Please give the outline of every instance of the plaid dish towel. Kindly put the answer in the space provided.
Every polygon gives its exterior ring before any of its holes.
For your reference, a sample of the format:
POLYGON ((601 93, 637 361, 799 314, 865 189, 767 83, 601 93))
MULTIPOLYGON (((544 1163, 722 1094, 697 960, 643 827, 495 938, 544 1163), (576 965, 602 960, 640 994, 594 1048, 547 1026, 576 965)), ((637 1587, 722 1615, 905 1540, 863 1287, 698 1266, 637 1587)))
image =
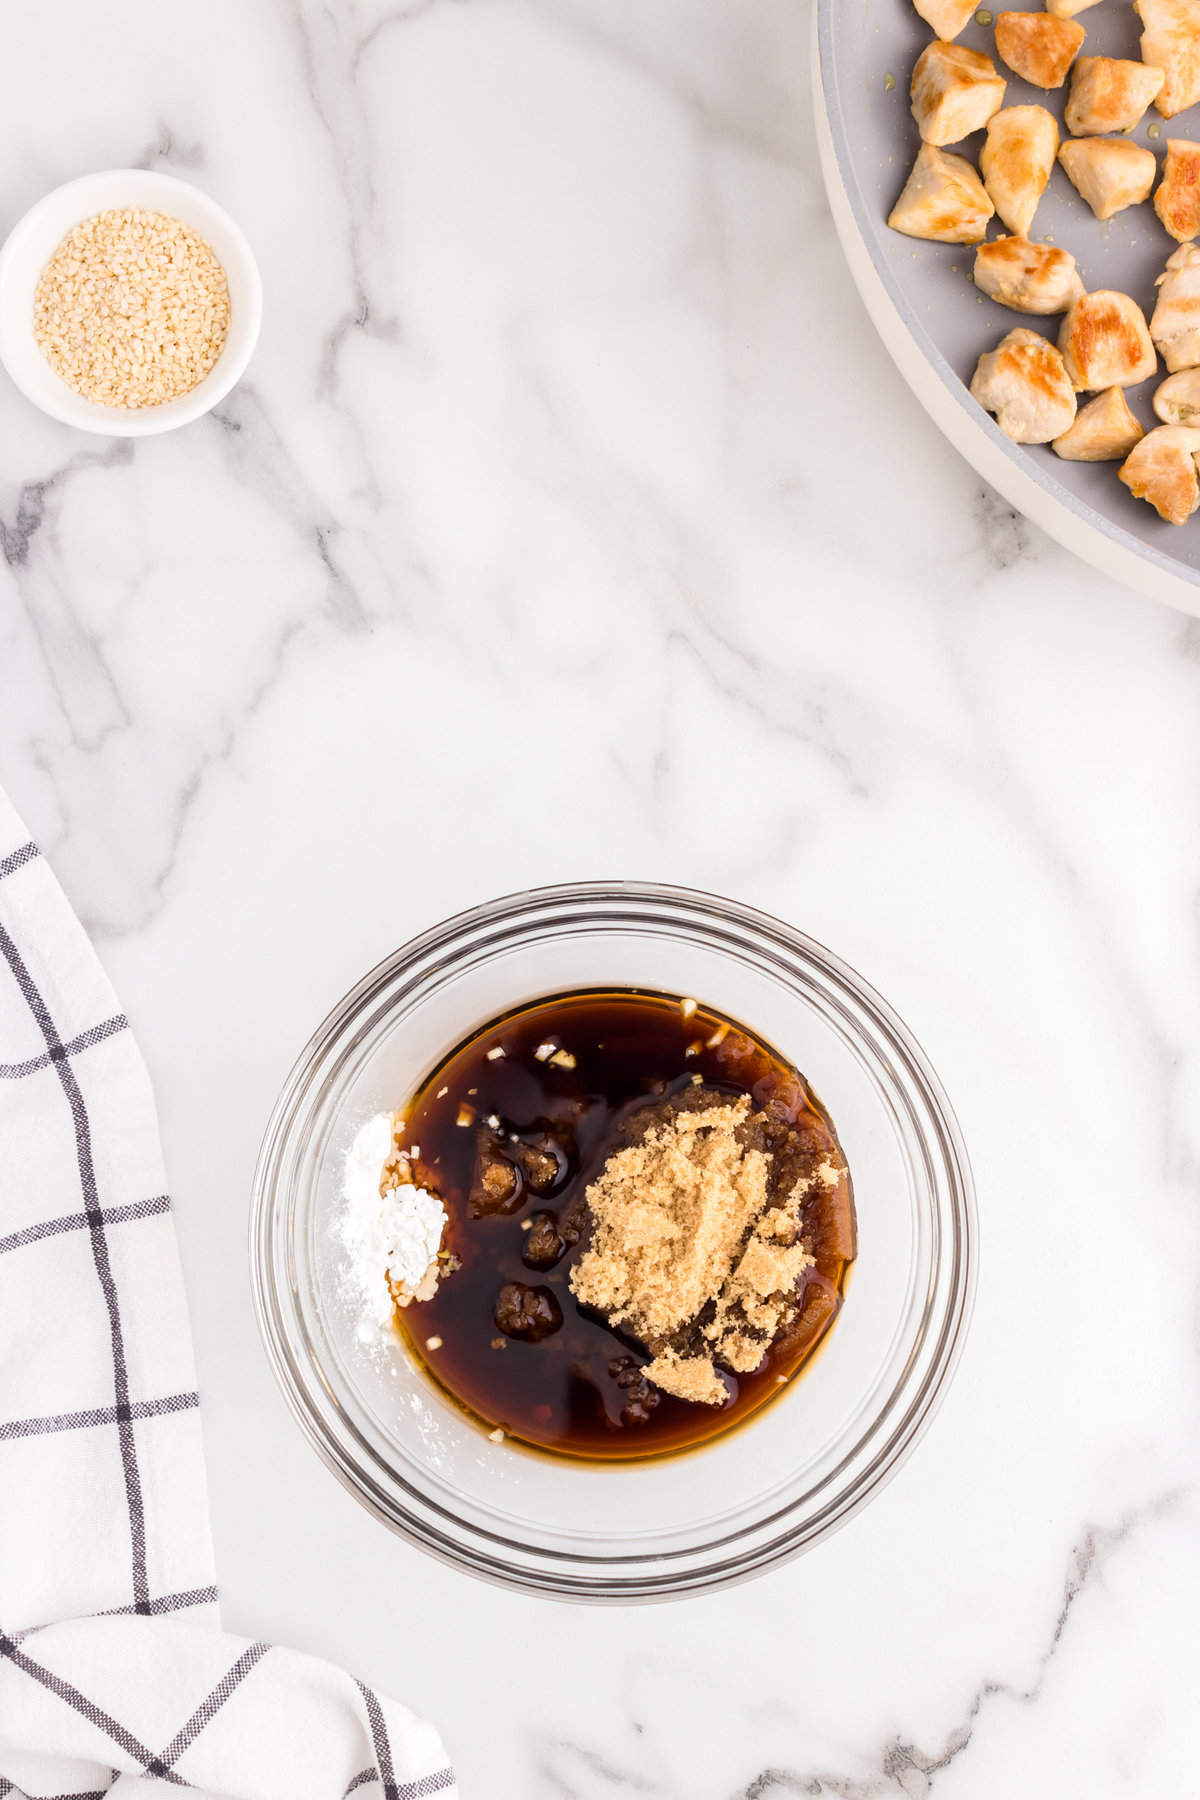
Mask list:
POLYGON ((0 790, 0 1800, 90 1800, 182 1788, 247 1800, 418 1800, 457 1793, 442 1744, 431 1727, 327 1663, 221 1632, 213 1573, 196 1387, 181 1279, 148 1075, 111 988, 60 888, 0 790))

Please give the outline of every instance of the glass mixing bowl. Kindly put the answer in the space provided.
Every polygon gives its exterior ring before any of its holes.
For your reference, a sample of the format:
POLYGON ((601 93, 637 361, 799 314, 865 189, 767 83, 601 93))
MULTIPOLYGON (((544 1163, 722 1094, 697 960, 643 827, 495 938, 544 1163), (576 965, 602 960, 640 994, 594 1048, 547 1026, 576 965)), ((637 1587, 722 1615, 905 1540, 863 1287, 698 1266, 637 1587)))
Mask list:
POLYGON ((269 1356, 296 1418, 331 1470, 384 1523, 449 1564, 499 1583, 564 1599, 624 1602, 681 1596, 737 1582, 798 1554, 840 1526, 892 1476, 928 1424, 961 1353, 976 1284, 977 1223, 970 1171, 957 1125, 937 1078, 905 1025, 856 973, 820 945, 764 913, 700 892, 632 882, 601 882, 525 891, 457 916, 404 946, 361 980, 320 1026, 289 1076, 266 1131, 255 1179, 250 1241, 256 1306, 269 1356), (843 1311, 813 1362, 742 1426, 695 1451, 642 1463, 596 1464, 555 1458, 491 1440, 420 1372, 399 1343, 373 1348, 359 1342, 353 1310, 342 1296, 343 1253, 335 1231, 343 1157, 365 1118, 403 1105, 433 1064, 490 1017, 556 991, 633 986, 695 997, 766 1038, 810 1079, 834 1122, 853 1177, 860 1244, 843 1311))

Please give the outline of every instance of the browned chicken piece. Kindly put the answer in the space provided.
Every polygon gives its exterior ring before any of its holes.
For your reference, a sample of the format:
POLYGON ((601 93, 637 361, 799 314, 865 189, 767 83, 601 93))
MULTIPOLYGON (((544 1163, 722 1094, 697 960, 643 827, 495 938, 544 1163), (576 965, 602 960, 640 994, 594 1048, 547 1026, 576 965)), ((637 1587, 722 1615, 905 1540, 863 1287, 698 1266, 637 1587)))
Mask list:
POLYGON ((1200 98, 1200 0, 1134 0, 1134 6, 1144 25, 1140 41, 1142 59, 1146 64, 1164 70, 1165 81, 1155 103, 1162 117, 1170 118, 1191 106, 1200 98))
POLYGON ((985 125, 1002 104, 1006 84, 989 57, 958 45, 934 39, 916 60, 911 83, 911 109, 923 141, 940 147, 957 142, 985 125))
POLYGON ((980 357, 970 385, 970 394, 988 411, 994 413, 999 427, 1015 442, 1023 444, 1047 443, 1064 432, 1075 417, 1077 404, 1074 389, 1059 352, 1050 341, 1028 328, 1010 330, 995 349, 980 357))
POLYGON ((1143 428, 1129 408, 1122 389, 1113 387, 1095 397, 1079 409, 1074 422, 1066 432, 1053 441, 1053 449, 1062 459, 1089 462, 1119 460, 1125 458, 1144 434, 1143 428))
POLYGON ((1154 207, 1165 229, 1181 243, 1194 239, 1200 231, 1200 144, 1180 139, 1168 139, 1163 178, 1154 196, 1154 207))
POLYGON ((1141 308, 1129 295, 1111 290, 1099 290, 1074 301, 1062 322, 1057 341, 1068 372, 1077 390, 1095 392, 1111 387, 1134 385, 1153 375, 1157 368, 1157 355, 1141 308))
POLYGON ((1151 334, 1170 372, 1200 365, 1200 251, 1194 244, 1183 244, 1169 257, 1163 274, 1157 278, 1159 294, 1150 322, 1151 334))
POLYGON ((973 244, 982 241, 994 209, 974 167, 967 159, 922 143, 908 180, 887 221, 892 228, 912 237, 950 243, 973 244))
POLYGON ((972 275, 976 286, 990 298, 1014 310, 1034 315, 1050 315, 1063 312, 1085 292, 1073 255, 1054 246, 1032 243, 1020 237, 1004 237, 979 245, 972 275))
POLYGON ((1167 377, 1156 390, 1153 397, 1153 408, 1156 416, 1168 425, 1200 427, 1200 368, 1187 368, 1167 377))
POLYGON ((1049 90, 1061 86, 1085 38, 1085 28, 1071 19, 1057 18, 1048 13, 1005 11, 996 15, 995 36, 997 54, 1015 73, 1035 86, 1049 90))
POLYGON ((1070 94, 1065 111, 1065 121, 1069 132, 1078 137, 1133 130, 1163 86, 1163 71, 1140 62, 1096 56, 1080 58, 1073 69, 1070 94))
POLYGON ((1046 11, 1058 18, 1071 18, 1097 4, 1100 0, 1047 0, 1046 11))
POLYGON ((986 141, 980 154, 980 168, 986 188, 1002 222, 1018 237, 1027 237, 1040 199, 1052 171, 1059 144, 1058 124, 1049 110, 1034 104, 1000 109, 989 121, 986 141))
POLYGON ((1128 140, 1111 138, 1088 138, 1066 140, 1059 150, 1058 159, 1071 181, 1099 219, 1106 220, 1130 205, 1138 204, 1149 196, 1158 169, 1154 153, 1128 140))
POLYGON ((963 30, 975 11, 977 0, 914 0, 915 10, 932 28, 939 39, 948 41, 954 39, 963 30))
POLYGON ((1165 521, 1181 526, 1195 512, 1200 501, 1200 482, 1197 475, 1196 457, 1200 450, 1200 430, 1165 425, 1157 427, 1141 438, 1118 471, 1118 476, 1136 498, 1148 501, 1165 521))

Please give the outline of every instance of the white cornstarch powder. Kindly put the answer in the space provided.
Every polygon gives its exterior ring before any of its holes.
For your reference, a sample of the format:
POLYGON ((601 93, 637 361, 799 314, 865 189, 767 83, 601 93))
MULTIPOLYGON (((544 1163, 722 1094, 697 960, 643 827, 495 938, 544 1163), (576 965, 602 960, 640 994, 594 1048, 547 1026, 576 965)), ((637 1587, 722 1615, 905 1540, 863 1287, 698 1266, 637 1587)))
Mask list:
POLYGON ((436 1261, 447 1219, 441 1199, 409 1181, 379 1192, 384 1166, 394 1152, 393 1117, 383 1113, 365 1121, 346 1155, 342 1183, 342 1207, 337 1230, 348 1259, 347 1284, 349 1296, 359 1311, 358 1337, 365 1343, 377 1342, 392 1324, 395 1304, 429 1296, 419 1292, 432 1274, 436 1282, 436 1261))

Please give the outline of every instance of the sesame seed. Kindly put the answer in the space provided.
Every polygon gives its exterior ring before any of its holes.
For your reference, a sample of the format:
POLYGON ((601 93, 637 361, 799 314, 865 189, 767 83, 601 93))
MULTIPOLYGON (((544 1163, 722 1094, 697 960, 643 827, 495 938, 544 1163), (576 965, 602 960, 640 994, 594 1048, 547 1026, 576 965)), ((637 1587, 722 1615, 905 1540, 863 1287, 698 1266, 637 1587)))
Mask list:
POLYGON ((501 1046, 497 1045, 489 1049, 486 1053, 486 1059, 492 1061, 504 1058, 505 1054, 505 1049, 501 1046))
POLYGON ((504 1441, 505 1435, 504 1431, 499 1427, 487 1434, 490 1442, 498 1443, 504 1441))
POLYGON ((441 1348, 443 1344, 443 1340, 441 1336, 435 1335, 426 1339, 426 1347, 430 1352, 435 1351, 441 1348))
POLYGON ((474 1109, 465 1103, 461 1103, 458 1109, 456 1124, 460 1127, 470 1126, 474 1122, 476 1115, 474 1109))
POLYGON ((682 1015, 685 1019, 690 1017, 697 1011, 698 1003, 694 998, 686 997, 680 1001, 680 1008, 682 1015))
POLYGON ((80 222, 64 238, 42 272, 34 298, 34 337, 51 367, 75 391, 90 402, 129 409, 160 405, 190 391, 209 373, 224 349, 230 321, 230 301, 226 273, 208 243, 178 219, 134 208, 108 210, 80 222))
POLYGON ((545 1041, 537 1046, 533 1053, 536 1060, 545 1061, 552 1057, 557 1047, 553 1042, 545 1041))

